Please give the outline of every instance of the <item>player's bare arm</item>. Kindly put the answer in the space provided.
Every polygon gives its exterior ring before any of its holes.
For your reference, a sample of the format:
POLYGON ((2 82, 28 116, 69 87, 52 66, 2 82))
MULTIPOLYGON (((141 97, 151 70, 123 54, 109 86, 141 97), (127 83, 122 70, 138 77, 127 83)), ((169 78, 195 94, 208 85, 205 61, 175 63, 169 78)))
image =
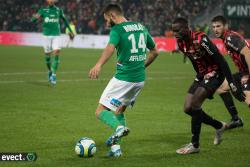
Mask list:
POLYGON ((111 44, 108 44, 104 50, 101 56, 94 67, 89 71, 89 78, 92 79, 97 79, 101 70, 102 67, 108 60, 112 55, 115 50, 115 46, 111 44))
POLYGON ((148 57, 145 63, 145 67, 147 68, 157 57, 159 54, 157 49, 156 48, 152 48, 154 49, 151 49, 148 55, 148 57))

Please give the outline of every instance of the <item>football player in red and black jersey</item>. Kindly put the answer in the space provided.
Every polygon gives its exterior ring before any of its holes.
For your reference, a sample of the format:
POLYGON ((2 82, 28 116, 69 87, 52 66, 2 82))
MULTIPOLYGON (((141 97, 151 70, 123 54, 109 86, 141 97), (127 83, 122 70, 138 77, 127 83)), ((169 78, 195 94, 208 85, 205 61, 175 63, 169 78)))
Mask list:
POLYGON ((243 92, 237 86, 234 82, 228 65, 223 57, 219 52, 217 48, 203 32, 190 31, 187 20, 183 18, 178 18, 173 21, 172 25, 172 29, 177 40, 178 45, 180 50, 189 58, 197 74, 195 79, 189 89, 185 100, 184 109, 185 113, 191 116, 191 124, 192 138, 190 143, 175 151, 179 154, 185 154, 196 153, 200 151, 199 146, 199 139, 202 122, 215 128, 216 132, 214 140, 214 145, 220 144, 223 131, 227 128, 227 124, 219 121, 206 114, 202 108, 202 104, 207 98, 212 99, 215 92, 220 86, 223 82, 226 76, 229 83, 231 89, 235 97, 241 101, 245 99, 243 92))
MULTIPOLYGON (((217 16, 212 19, 212 28, 215 35, 217 37, 222 39, 224 43, 225 47, 233 61, 238 70, 238 72, 233 75, 233 77, 237 84, 239 84, 245 95, 246 97, 245 102, 250 108, 250 80, 249 76, 250 72, 250 53, 249 46, 246 40, 239 34, 238 33, 228 29, 228 26, 227 21, 224 16, 217 16)), ((227 98, 223 100, 225 101, 224 102, 232 114, 232 122, 229 124, 229 128, 240 127, 238 126, 243 126, 243 123, 241 119, 236 116, 233 116, 237 112, 233 102, 232 99, 228 99, 228 95, 227 98)), ((227 83, 226 79, 217 91, 221 96, 228 94, 229 94, 229 90, 228 81, 227 83)))

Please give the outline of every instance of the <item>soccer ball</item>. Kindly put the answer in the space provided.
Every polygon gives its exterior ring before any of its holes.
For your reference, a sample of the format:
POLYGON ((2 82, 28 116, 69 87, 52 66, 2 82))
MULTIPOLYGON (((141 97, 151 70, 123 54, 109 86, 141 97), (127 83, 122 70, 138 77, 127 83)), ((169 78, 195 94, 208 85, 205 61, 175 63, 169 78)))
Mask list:
POLYGON ((76 144, 75 147, 75 151, 78 156, 83 157, 92 157, 96 152, 96 147, 95 143, 92 139, 87 137, 85 137, 81 138, 76 144))

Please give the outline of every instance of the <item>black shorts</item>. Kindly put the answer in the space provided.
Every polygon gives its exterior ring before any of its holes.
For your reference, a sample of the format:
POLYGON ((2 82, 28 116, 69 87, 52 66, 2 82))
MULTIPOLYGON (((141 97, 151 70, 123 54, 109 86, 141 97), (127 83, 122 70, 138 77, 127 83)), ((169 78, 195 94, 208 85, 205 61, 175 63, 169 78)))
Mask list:
POLYGON ((239 87, 243 90, 241 91, 250 91, 250 84, 249 80, 246 84, 242 84, 241 81, 242 76, 243 78, 243 73, 239 72, 233 74, 233 78, 237 85, 239 87))
POLYGON ((202 87, 206 89, 207 93, 207 98, 212 99, 213 99, 213 95, 215 92, 220 86, 223 82, 225 78, 224 74, 223 74, 220 72, 216 72, 216 74, 212 77, 211 77, 208 79, 194 80, 194 81, 190 87, 188 91, 188 93, 193 94, 194 94, 194 93, 198 87, 202 87))

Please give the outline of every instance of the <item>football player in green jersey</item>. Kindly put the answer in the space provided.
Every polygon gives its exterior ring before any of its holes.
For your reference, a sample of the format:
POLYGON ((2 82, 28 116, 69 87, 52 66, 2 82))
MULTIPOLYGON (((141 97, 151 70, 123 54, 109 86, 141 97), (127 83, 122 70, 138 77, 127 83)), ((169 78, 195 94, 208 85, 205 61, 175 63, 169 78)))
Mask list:
POLYGON ((36 14, 32 17, 32 21, 37 21, 35 20, 41 19, 42 20, 42 24, 44 39, 45 39, 44 44, 45 59, 48 70, 48 76, 49 82, 53 83, 51 84, 56 84, 56 72, 58 68, 59 60, 59 52, 61 48, 61 44, 60 35, 61 34, 60 27, 60 19, 64 19, 63 20, 66 26, 69 30, 70 31, 69 35, 72 40, 74 38, 74 34, 71 29, 67 20, 62 10, 55 5, 55 0, 46 0, 48 4, 48 6, 40 9, 37 14, 36 14), (50 56, 53 55, 53 57, 50 56), (53 59, 52 61, 50 60, 53 59))
POLYGON ((144 85, 145 75, 145 67, 149 66, 155 59, 158 55, 158 52, 156 48, 155 43, 148 31, 143 25, 137 22, 127 21, 123 14, 122 8, 116 4, 109 4, 104 10, 104 18, 107 25, 111 27, 109 42, 94 67, 89 72, 89 78, 94 79, 98 78, 100 72, 102 67, 108 60, 111 57, 115 50, 117 51, 117 57, 116 72, 114 76, 110 81, 104 91, 100 99, 99 104, 96 110, 96 117, 115 130, 114 134, 110 136, 106 143, 111 149, 108 156, 121 157, 120 138, 128 134, 129 130, 126 125, 124 114, 126 107, 133 105, 137 96, 144 85), (147 48, 149 52, 148 58, 146 58, 147 48))

